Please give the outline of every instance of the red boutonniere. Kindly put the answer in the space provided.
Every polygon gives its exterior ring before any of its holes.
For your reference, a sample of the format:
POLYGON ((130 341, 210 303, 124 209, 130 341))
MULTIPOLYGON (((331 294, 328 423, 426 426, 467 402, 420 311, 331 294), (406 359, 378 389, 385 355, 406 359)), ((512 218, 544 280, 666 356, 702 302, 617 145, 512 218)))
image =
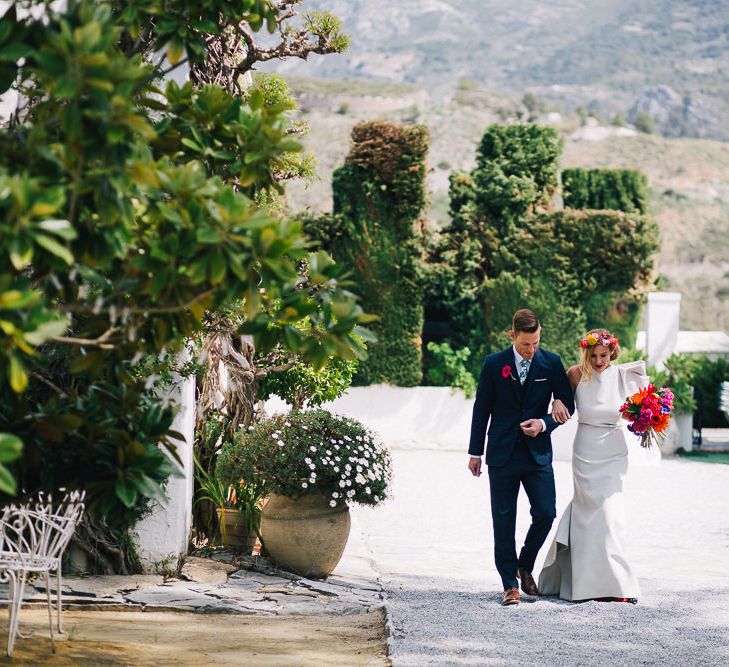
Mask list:
POLYGON ((510 365, 505 365, 502 369, 501 373, 503 378, 506 379, 510 378, 515 380, 515 378, 512 373, 512 370, 510 365))

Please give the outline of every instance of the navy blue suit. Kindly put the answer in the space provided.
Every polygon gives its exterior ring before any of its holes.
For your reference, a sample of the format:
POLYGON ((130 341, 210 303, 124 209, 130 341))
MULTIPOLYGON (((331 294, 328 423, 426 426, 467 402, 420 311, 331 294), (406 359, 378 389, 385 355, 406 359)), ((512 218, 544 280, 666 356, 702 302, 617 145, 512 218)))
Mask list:
POLYGON ((537 554, 546 539, 556 514, 556 503, 550 434, 558 425, 547 412, 552 395, 562 401, 570 412, 574 412, 574 397, 560 356, 539 348, 533 357, 524 386, 519 382, 513 347, 504 350, 487 356, 482 369, 473 410, 469 455, 482 456, 488 427, 488 443, 486 454, 490 486, 496 565, 505 588, 518 587, 516 575, 518 566, 532 572, 537 554), (532 522, 518 559, 516 554, 515 535, 517 499, 522 484, 530 501, 532 522), (534 438, 523 434, 519 423, 532 418, 543 419, 547 428, 534 438))

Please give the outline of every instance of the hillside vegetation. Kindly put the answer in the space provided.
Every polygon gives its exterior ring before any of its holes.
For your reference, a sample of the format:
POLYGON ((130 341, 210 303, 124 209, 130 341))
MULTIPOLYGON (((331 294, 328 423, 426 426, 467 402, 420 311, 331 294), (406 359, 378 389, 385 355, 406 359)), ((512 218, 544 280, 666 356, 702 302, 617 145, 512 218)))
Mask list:
MULTIPOLYGON (((585 123, 577 116, 543 112, 535 120, 559 127, 566 140, 562 167, 635 167, 647 173, 652 190, 651 209, 661 229, 662 247, 658 262, 665 288, 680 291, 684 296, 682 304, 682 327, 689 329, 729 329, 729 165, 729 145, 718 141, 695 139, 675 139, 637 133, 626 128, 598 126, 592 118, 585 123)), ((287 80, 300 100, 302 117, 311 127, 304 143, 316 154, 318 177, 308 185, 291 184, 286 192, 291 210, 331 211, 331 171, 342 164, 349 147, 351 127, 360 120, 376 118, 425 123, 431 131, 432 143, 429 155, 431 200, 428 216, 433 223, 443 225, 448 219, 448 176, 453 169, 472 169, 477 143, 488 123, 525 119, 528 113, 520 99, 494 93, 462 82, 446 102, 436 102, 417 87, 353 81, 343 84, 289 76, 287 80)), ((587 247, 585 252, 600 252, 587 247)))

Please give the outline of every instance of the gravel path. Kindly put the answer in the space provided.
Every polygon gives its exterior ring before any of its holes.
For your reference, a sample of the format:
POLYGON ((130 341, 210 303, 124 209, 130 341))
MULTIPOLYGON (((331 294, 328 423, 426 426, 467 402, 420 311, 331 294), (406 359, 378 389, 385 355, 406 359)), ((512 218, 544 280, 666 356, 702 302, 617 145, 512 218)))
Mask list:
MULTIPOLYGON (((364 535, 388 596, 388 611, 392 625, 391 654, 394 665, 456 664, 507 665, 729 665, 729 467, 666 458, 659 466, 633 468, 630 472, 626 494, 629 520, 630 556, 641 582, 642 598, 637 606, 619 603, 567 603, 554 598, 545 598, 508 608, 500 607, 501 585, 493 563, 487 475, 475 480, 466 472, 466 456, 460 452, 394 451, 395 475, 394 498, 379 509, 356 509, 352 518, 364 535)), ((570 464, 556 462, 558 515, 572 495, 570 464)), ((528 503, 520 496, 517 538, 522 540, 528 526, 528 503)), ((547 550, 546 544, 536 564, 538 573, 547 550)))

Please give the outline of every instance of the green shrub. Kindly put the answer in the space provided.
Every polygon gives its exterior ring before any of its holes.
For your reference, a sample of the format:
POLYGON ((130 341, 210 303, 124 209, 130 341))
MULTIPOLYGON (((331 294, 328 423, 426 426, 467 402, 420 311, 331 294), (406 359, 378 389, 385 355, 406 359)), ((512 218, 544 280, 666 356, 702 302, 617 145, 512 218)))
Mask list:
POLYGON ((218 458, 216 475, 227 484, 260 483, 266 495, 273 493, 293 497, 320 493, 329 498, 332 507, 345 501, 374 506, 387 498, 391 477, 391 460, 389 451, 380 444, 376 436, 355 420, 330 414, 323 409, 274 416, 251 427, 249 431, 236 434, 234 441, 225 443, 218 458))
POLYGON ((656 131, 656 127, 655 122, 651 114, 645 111, 639 111, 634 118, 634 123, 635 129, 642 133, 649 134, 654 134, 656 131))
POLYGON ((724 357, 713 361, 706 356, 695 357, 692 378, 692 383, 696 390, 701 417, 701 426, 708 428, 728 428, 729 424, 725 415, 719 408, 719 399, 721 383, 729 381, 729 361, 724 357))
POLYGON ((678 413, 687 413, 692 414, 697 407, 692 385, 695 366, 695 362, 691 357, 681 354, 673 354, 665 360, 663 371, 657 371, 654 367, 647 370, 652 383, 657 387, 667 386, 674 392, 674 411, 678 413))
MULTIPOLYGON (((292 361, 288 355, 275 360, 275 365, 293 363, 291 367, 281 371, 268 373, 260 382, 257 395, 262 401, 274 394, 280 397, 295 409, 318 406, 341 396, 350 385, 359 362, 332 358, 320 370, 299 361, 292 361)), ((263 360, 258 366, 260 371, 267 371, 272 365, 263 360)))
POLYGON ((429 342, 427 346, 429 354, 427 359, 425 376, 428 382, 435 386, 448 386, 462 390, 467 398, 471 398, 475 395, 476 387, 476 381, 474 376, 468 369, 467 364, 471 355, 470 349, 466 347, 455 350, 447 341, 442 343, 429 342))

